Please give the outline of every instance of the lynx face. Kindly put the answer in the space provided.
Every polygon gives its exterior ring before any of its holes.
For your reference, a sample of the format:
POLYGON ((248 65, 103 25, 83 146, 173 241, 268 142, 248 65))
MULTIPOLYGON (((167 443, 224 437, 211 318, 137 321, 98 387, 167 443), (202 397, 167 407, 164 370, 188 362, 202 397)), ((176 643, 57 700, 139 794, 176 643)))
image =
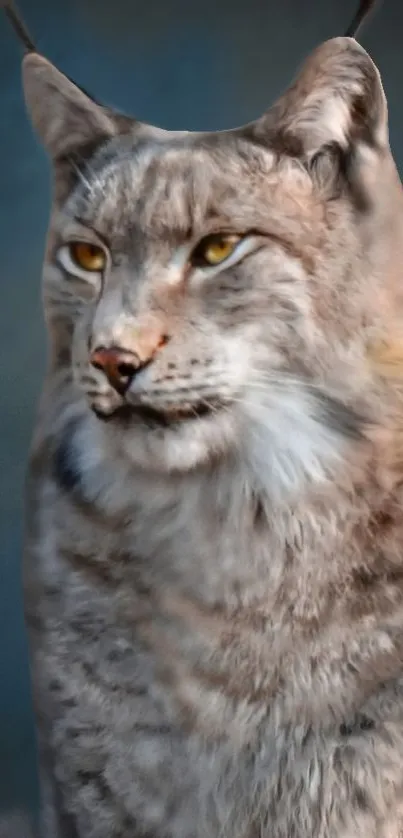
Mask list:
POLYGON ((308 397, 300 381, 302 363, 312 352, 315 315, 310 297, 310 272, 303 260, 322 221, 323 210, 314 195, 311 180, 296 163, 275 160, 273 152, 224 137, 208 145, 187 139, 119 148, 112 162, 104 162, 102 154, 92 162, 88 186, 80 182, 64 207, 59 232, 51 247, 52 283, 68 289, 75 307, 72 366, 75 379, 100 421, 106 420, 133 457, 146 448, 173 466, 203 460, 234 448, 263 411, 273 411, 273 422, 298 407, 287 402, 308 397), (290 232, 291 225, 302 230, 298 241, 290 232))
POLYGON ((374 258, 381 264, 386 255, 372 249, 371 238, 387 207, 382 171, 387 167, 386 108, 377 71, 364 51, 351 39, 337 39, 322 46, 308 62, 296 84, 269 113, 245 129, 208 135, 164 132, 115 115, 97 105, 43 59, 32 54, 25 60, 26 93, 36 127, 55 160, 56 192, 45 271, 45 303, 56 352, 68 357, 78 399, 96 418, 104 443, 113 442, 130 462, 154 469, 184 470, 224 457, 239 456, 290 483, 298 470, 317 475, 338 455, 346 437, 359 434, 359 420, 351 406, 356 380, 347 361, 364 364, 366 338, 363 323, 376 330, 381 300, 372 284, 374 258), (45 114, 38 94, 43 88, 55 98, 45 114))

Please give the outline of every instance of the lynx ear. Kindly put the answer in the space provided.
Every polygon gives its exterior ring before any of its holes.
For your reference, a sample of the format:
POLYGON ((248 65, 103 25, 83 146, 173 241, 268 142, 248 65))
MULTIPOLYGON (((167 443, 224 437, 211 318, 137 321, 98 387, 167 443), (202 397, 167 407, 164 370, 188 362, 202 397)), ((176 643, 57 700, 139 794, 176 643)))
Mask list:
POLYGON ((109 111, 98 104, 41 55, 31 52, 23 59, 23 81, 26 104, 36 133, 50 155, 56 160, 88 146, 93 146, 118 133, 118 125, 109 111))
POLYGON ((275 138, 293 153, 302 156, 308 161, 324 149, 337 147, 346 152, 360 145, 379 150, 388 146, 387 105, 379 73, 366 51, 352 38, 342 37, 325 42, 309 57, 296 80, 271 110, 254 124, 254 133, 263 140, 265 135, 269 138, 275 138))

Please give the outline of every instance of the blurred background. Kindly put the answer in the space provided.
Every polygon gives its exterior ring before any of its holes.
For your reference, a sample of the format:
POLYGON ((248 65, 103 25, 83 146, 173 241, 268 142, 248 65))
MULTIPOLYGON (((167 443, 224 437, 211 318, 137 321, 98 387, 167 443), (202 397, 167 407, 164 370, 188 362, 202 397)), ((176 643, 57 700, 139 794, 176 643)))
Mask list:
MULTIPOLYGON (((343 33, 355 10, 354 0, 146 0, 19 0, 20 7, 40 51, 100 100, 154 124, 173 129, 225 129, 256 117, 287 85, 307 53, 321 40, 343 33)), ((25 467, 37 397, 44 368, 45 340, 40 301, 41 263, 49 209, 50 175, 47 159, 35 140, 24 111, 20 80, 21 49, 0 10, 0 242, 1 246, 0 365, 1 393, 0 442, 0 809, 20 804, 35 808, 37 800, 35 745, 20 579, 22 535, 22 497, 25 467)), ((400 169, 403 164, 403 0, 385 0, 382 7, 363 32, 361 40, 381 70, 389 103, 392 146, 400 169)))

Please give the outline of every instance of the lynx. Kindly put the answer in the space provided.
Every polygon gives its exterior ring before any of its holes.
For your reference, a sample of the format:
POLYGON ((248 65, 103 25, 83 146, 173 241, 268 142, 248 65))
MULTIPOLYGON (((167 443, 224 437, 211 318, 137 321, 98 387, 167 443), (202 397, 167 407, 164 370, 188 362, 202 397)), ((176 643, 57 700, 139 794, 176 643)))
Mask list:
POLYGON ((23 60, 25 98, 36 131, 53 161, 54 197, 44 266, 44 303, 49 341, 49 362, 33 441, 28 483, 24 582, 40 755, 44 834, 53 838, 399 838, 403 824, 403 614, 403 192, 389 147, 386 100, 377 68, 354 38, 334 38, 317 48, 280 100, 253 124, 221 133, 167 132, 122 116, 96 102, 34 51, 23 60))

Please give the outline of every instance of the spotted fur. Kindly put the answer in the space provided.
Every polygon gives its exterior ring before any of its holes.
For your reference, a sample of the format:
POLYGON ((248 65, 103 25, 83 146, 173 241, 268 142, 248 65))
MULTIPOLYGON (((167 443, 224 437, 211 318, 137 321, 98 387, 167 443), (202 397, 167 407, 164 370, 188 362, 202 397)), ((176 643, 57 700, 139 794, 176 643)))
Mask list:
POLYGON ((25 589, 41 767, 44 835, 64 838, 398 838, 403 789, 403 653, 402 380, 390 358, 402 329, 403 196, 388 142, 386 101, 377 69, 357 42, 344 37, 326 42, 314 52, 282 99, 255 123, 226 133, 169 133, 117 115, 95 103, 37 53, 24 60, 25 95, 33 124, 53 159, 54 197, 44 269, 44 304, 49 337, 49 365, 34 436, 28 482, 25 589), (60 250, 73 237, 104 246, 109 258, 103 276, 78 278, 60 265, 60 250), (93 348, 118 346, 138 358, 139 367, 123 396, 90 361, 93 348), (205 235, 224 230, 244 236, 241 253, 215 270, 191 264, 191 253, 205 235))

